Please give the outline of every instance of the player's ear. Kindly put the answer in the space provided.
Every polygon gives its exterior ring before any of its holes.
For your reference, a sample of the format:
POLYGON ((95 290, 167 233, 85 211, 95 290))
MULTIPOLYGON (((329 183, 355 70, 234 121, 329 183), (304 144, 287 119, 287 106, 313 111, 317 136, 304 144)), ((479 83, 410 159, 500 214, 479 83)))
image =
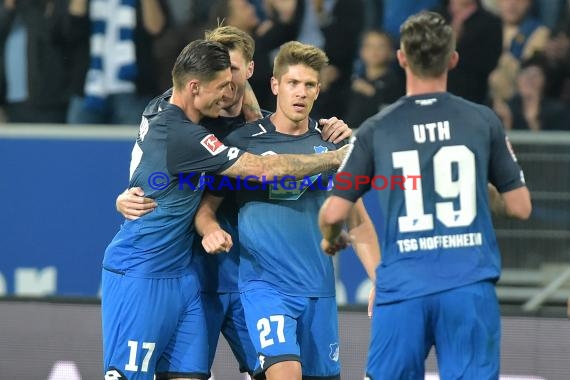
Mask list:
POLYGON ((272 92, 276 97, 278 93, 278 89, 279 85, 278 79, 273 76, 271 78, 271 88, 272 92))
POLYGON ((188 82, 188 88, 189 92, 193 95, 197 95, 199 92, 199 85, 200 87, 199 81, 195 80, 192 80, 188 82))
POLYGON ((254 70, 254 61, 251 61, 248 65, 246 72, 246 79, 250 79, 253 74, 254 70))
POLYGON ((450 57, 448 64, 448 70, 450 70, 456 67, 459 61, 459 55, 457 51, 454 51, 450 57))
POLYGON ((396 51, 396 55, 399 65, 404 69, 408 66, 406 57, 404 53, 401 49, 399 49, 396 51))

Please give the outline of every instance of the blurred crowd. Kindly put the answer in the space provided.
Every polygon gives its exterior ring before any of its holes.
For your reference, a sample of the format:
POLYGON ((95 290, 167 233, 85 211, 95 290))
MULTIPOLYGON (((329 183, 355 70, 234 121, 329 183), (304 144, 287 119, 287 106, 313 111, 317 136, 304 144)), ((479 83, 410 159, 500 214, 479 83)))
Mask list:
POLYGON ((449 91, 472 101, 492 107, 508 129, 533 130, 570 130, 570 0, 211 0, 0 0, 0 121, 13 123, 139 124, 142 111, 149 100, 171 86, 170 71, 179 52, 189 41, 203 37, 204 31, 222 24, 235 26, 253 35, 256 44, 254 76, 249 80, 263 109, 275 109, 269 87, 274 53, 281 44, 290 40, 298 40, 325 49, 331 64, 321 74, 321 91, 312 117, 336 116, 344 119, 352 128, 405 94, 405 78, 394 57, 399 44, 399 26, 409 15, 425 9, 438 11, 447 18, 455 31, 460 59, 458 67, 449 73, 449 91))

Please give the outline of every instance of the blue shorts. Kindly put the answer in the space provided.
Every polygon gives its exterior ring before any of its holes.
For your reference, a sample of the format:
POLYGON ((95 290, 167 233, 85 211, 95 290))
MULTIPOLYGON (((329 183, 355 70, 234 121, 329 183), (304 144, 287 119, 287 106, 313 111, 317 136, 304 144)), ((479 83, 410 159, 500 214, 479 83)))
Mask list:
POLYGON ((118 378, 122 376, 131 380, 147 379, 152 380, 156 371, 157 379, 173 374, 182 377, 208 379, 207 340, 204 315, 200 297, 199 284, 195 275, 189 275, 177 278, 168 278, 152 279, 131 277, 104 270, 102 276, 102 314, 104 371, 109 378, 118 378))
POLYGON ((288 296, 270 287, 250 290, 241 293, 241 297, 249 333, 253 344, 258 355, 258 365, 255 372, 257 378, 273 364, 285 361, 301 361, 303 377, 322 377, 332 379, 340 377, 338 325, 337 308, 335 297, 312 297, 288 296))
POLYGON ((243 309, 239 293, 209 293, 203 292, 201 296, 205 314, 208 333, 209 349, 209 356, 208 360, 209 368, 211 369, 216 351, 220 333, 222 333, 228 343, 238 362, 240 372, 244 372, 253 373, 256 365, 257 355, 248 333, 243 309))
POLYGON ((425 374, 424 362, 432 346, 435 345, 439 371, 441 379, 462 379, 467 380, 498 379, 500 363, 500 315, 498 302, 493 284, 489 282, 482 282, 426 296, 389 304, 375 305, 373 315, 372 328, 367 367, 367 376, 372 380, 391 379, 424 379, 425 374))

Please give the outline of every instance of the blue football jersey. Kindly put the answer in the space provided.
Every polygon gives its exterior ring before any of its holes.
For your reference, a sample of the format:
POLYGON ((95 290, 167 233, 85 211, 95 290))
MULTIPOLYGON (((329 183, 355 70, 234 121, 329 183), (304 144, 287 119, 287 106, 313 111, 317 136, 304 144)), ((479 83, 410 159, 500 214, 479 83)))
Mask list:
MULTIPOLYGON (((194 241, 194 258, 201 285, 204 292, 216 292, 225 293, 238 291, 239 242, 238 227, 237 228, 238 216, 238 208, 235 196, 233 192, 229 192, 225 197, 218 210, 216 216, 222 228, 232 236, 233 245, 229 252, 221 254, 214 255, 206 253, 201 244, 201 237, 197 235, 194 241)), ((216 119, 206 118, 200 122, 203 125, 218 138, 222 140, 232 131, 246 124, 244 116, 233 117, 235 118, 221 117, 216 119)))
POLYGON ((336 176, 334 194, 354 202, 368 190, 374 191, 379 199, 381 225, 377 226, 382 252, 382 261, 377 270, 377 299, 381 304, 426 295, 485 280, 497 280, 500 273, 500 258, 489 207, 487 183, 491 183, 504 192, 524 186, 523 175, 499 120, 490 109, 447 93, 434 93, 403 98, 366 121, 355 136, 353 148, 336 176))
MULTIPOLYGON (((238 227, 241 247, 241 260, 239 270, 239 286, 241 291, 264 286, 269 283, 285 294, 310 297, 331 296, 335 295, 334 272, 331 258, 323 254, 320 249, 321 236, 318 227, 317 219, 319 210, 328 193, 330 173, 317 176, 307 177, 296 182, 288 182, 271 178, 265 179, 265 183, 239 184, 243 187, 237 194, 240 206, 238 227)), ((233 132, 226 138, 225 142, 257 155, 280 154, 300 154, 321 153, 337 148, 334 144, 322 140, 317 123, 311 120, 309 131, 302 135, 294 136, 277 132, 268 116, 233 132)))
MULTIPOLYGON (((212 293, 219 293, 238 292, 239 241, 238 226, 238 206, 234 191, 222 191, 224 199, 216 213, 217 220, 223 229, 231 235, 233 244, 229 252, 215 255, 206 253, 201 244, 201 237, 197 235, 194 241, 194 259, 197 263, 196 267, 200 280, 202 291, 212 293)), ((232 131, 245 125, 246 121, 243 115, 235 117, 206 118, 199 122, 218 138, 223 141, 232 131)), ((214 184, 210 186, 204 185, 206 192, 211 187, 214 191, 218 184, 214 184)), ((236 182, 231 179, 229 187, 233 189, 236 182)), ((262 110, 262 115, 269 115, 268 111, 262 110)))
POLYGON ((207 129, 190 121, 179 107, 169 103, 170 90, 149 103, 143 115, 139 133, 132 153, 130 187, 142 187, 146 196, 156 200, 158 205, 155 210, 134 221, 125 221, 105 252, 103 268, 131 276, 152 278, 180 276, 189 272, 192 253, 191 248, 195 233, 193 225, 194 214, 200 201, 203 189, 198 185, 201 173, 222 171, 230 166, 244 153, 235 147, 229 148, 221 142, 207 129))

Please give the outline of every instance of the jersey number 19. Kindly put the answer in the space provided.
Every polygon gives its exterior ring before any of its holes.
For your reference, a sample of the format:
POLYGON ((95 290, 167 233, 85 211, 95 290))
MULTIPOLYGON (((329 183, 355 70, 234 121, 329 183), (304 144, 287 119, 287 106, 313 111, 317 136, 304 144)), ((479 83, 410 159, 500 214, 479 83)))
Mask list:
MULTIPOLYGON (((476 188, 475 155, 464 145, 441 147, 433 157, 433 168, 434 190, 441 197, 450 201, 435 202, 435 216, 445 227, 459 227, 466 226, 472 223, 477 213, 476 202, 476 188), (454 209, 453 199, 459 199, 459 209, 454 209), (457 164, 457 174, 455 179, 452 170, 453 164, 457 164)), ((398 218, 399 232, 413 232, 430 230, 434 228, 433 214, 425 214, 422 186, 422 180, 418 179, 416 189, 407 188, 404 192, 406 215, 398 218)), ((393 167, 402 169, 404 177, 415 175, 421 175, 418 150, 392 152, 393 167)))

